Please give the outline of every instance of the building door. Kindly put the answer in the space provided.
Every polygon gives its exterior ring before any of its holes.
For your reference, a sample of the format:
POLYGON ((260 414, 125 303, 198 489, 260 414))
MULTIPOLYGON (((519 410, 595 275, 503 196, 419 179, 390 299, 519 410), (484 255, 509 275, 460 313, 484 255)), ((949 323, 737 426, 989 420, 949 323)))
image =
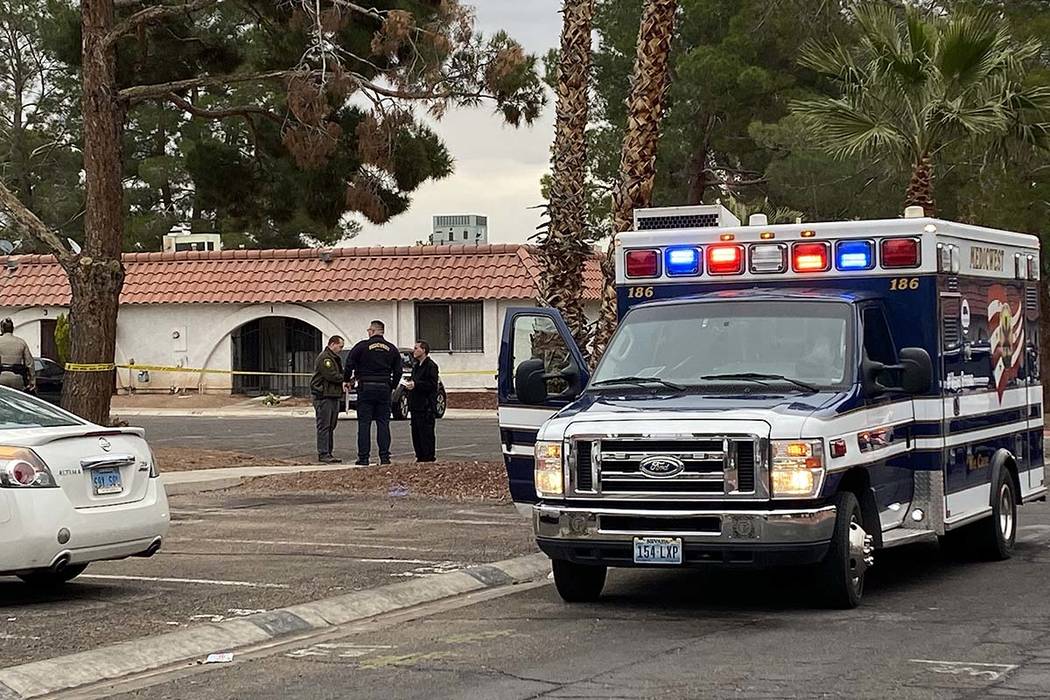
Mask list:
POLYGON ((233 376, 233 393, 254 396, 270 394, 297 396, 308 396, 310 392, 310 379, 316 358, 322 348, 322 331, 297 319, 282 317, 266 317, 245 324, 232 333, 232 367, 235 372, 246 372, 233 376))
POLYGON ((58 362, 60 359, 58 355, 57 345, 55 337, 57 322, 55 319, 42 319, 40 322, 40 357, 52 360, 58 362))

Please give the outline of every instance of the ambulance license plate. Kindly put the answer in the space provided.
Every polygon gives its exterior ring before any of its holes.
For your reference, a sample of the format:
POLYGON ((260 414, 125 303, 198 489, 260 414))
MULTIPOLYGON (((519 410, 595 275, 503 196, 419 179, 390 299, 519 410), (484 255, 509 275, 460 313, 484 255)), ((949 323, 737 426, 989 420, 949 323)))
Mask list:
POLYGON ((634 563, 639 564, 681 565, 683 549, 681 538, 640 537, 634 539, 634 550, 633 557, 634 563))

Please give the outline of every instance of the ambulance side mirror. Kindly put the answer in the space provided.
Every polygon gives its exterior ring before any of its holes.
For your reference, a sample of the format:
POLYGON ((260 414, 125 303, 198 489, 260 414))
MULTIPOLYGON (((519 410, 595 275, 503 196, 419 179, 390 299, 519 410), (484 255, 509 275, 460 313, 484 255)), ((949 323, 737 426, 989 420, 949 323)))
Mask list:
POLYGON ((927 351, 921 348, 906 348, 900 351, 899 364, 902 369, 901 376, 901 387, 907 394, 918 395, 928 393, 933 377, 932 360, 927 351))
POLYGON ((862 374, 865 393, 870 396, 877 396, 890 392, 901 392, 914 395, 926 393, 929 389, 933 378, 932 361, 927 351, 921 348, 905 348, 900 351, 898 365, 887 365, 866 359, 862 362, 862 374))
POLYGON ((531 359, 522 362, 515 372, 515 393, 519 401, 526 405, 543 405, 548 399, 545 364, 542 359, 531 359))

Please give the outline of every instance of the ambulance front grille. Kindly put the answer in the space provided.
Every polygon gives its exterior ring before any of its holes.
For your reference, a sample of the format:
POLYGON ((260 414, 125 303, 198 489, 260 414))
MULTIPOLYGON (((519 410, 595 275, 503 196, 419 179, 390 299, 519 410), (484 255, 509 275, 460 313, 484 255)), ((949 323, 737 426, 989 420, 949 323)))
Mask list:
POLYGON ((750 436, 719 437, 663 440, 642 438, 580 439, 574 443, 573 486, 576 493, 583 496, 593 494, 603 498, 630 497, 671 497, 755 496, 759 481, 760 463, 757 438, 750 436), (659 476, 646 469, 647 461, 664 458, 681 467, 679 472, 668 476, 659 476), (598 478, 595 484, 594 476, 596 471, 598 478))

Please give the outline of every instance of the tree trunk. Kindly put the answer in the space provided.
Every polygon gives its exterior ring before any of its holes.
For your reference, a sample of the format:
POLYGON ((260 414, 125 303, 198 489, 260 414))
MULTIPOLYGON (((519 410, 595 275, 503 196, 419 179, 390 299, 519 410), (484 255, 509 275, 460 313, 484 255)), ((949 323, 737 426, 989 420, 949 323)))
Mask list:
POLYGON ((617 299, 615 281, 615 264, 619 233, 632 229, 634 209, 651 205, 656 169, 656 158, 669 81, 670 54, 678 5, 677 0, 646 0, 641 20, 631 91, 628 100, 628 120, 622 149, 619 182, 613 196, 613 233, 602 265, 603 279, 602 305, 592 355, 594 363, 601 357, 617 325, 617 299))
MULTIPOLYGON (((111 364, 114 360, 118 303, 124 275, 121 257, 123 234, 123 194, 121 174, 121 138, 124 126, 124 107, 117 97, 115 49, 103 49, 102 40, 114 25, 114 0, 81 0, 82 23, 84 164, 86 188, 85 243, 82 255, 66 267, 72 293, 70 320, 71 350, 70 362, 75 365, 111 364)), ((95 423, 108 424, 113 385, 113 372, 68 371, 63 394, 63 405, 69 410, 95 423)))
POLYGON ((584 269, 588 258, 593 254, 588 233, 586 188, 587 172, 586 130, 589 119, 589 98, 591 63, 591 40, 594 0, 565 0, 557 90, 558 95, 549 212, 551 226, 538 254, 543 273, 540 278, 540 303, 548 304, 561 312, 579 346, 585 349, 587 345, 587 321, 584 310, 584 269))
POLYGON ((915 165, 912 178, 907 188, 905 206, 922 206, 927 217, 935 217, 937 213, 934 197, 934 167, 932 159, 928 153, 923 153, 915 165))
POLYGON ((706 121, 703 142, 697 148, 690 161, 690 176, 688 200, 685 204, 691 206, 703 204, 704 198, 709 181, 708 174, 708 165, 710 157, 710 148, 711 136, 715 122, 715 117, 706 118, 702 115, 698 115, 698 121, 706 121))

